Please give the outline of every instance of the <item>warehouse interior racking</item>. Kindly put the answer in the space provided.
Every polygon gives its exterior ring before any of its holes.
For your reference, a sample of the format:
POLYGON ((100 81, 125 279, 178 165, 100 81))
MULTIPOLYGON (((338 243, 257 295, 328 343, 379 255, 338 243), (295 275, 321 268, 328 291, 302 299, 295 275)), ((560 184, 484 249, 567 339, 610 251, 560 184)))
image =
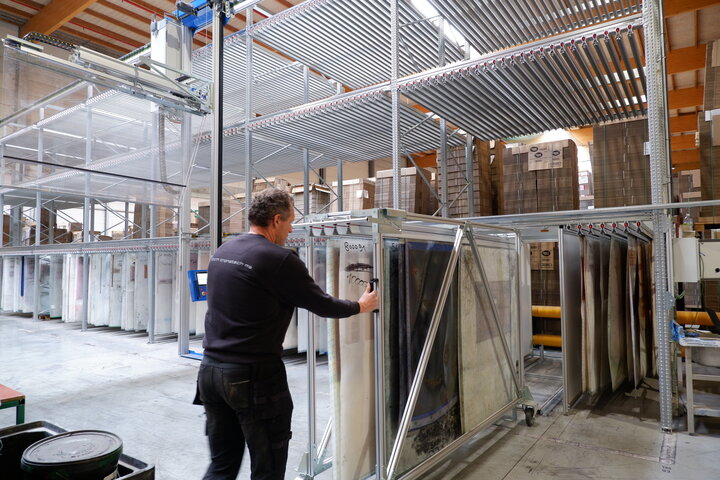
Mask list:
MULTIPOLYGON (((348 164, 390 158, 393 174, 393 207, 398 208, 401 195, 400 169, 422 151, 437 150, 442 174, 449 147, 466 146, 466 167, 471 171, 472 142, 638 118, 648 118, 652 205, 626 208, 475 218, 484 224, 512 226, 525 241, 539 238, 531 233, 543 227, 562 227, 572 223, 643 221, 652 227, 661 414, 660 428, 670 430, 672 386, 669 327, 674 299, 670 247, 670 176, 663 19, 661 4, 635 0, 485 3, 481 12, 472 1, 430 1, 442 17, 427 18, 408 0, 308 0, 190 54, 192 39, 181 24, 166 20, 158 26, 180 39, 183 46, 174 60, 161 35, 154 33, 152 50, 167 52, 158 58, 143 48, 120 63, 79 48, 72 49, 73 62, 48 57, 35 44, 12 38, 5 40, 5 76, 21 86, 40 73, 54 76, 46 91, 18 90, 17 112, 3 119, 0 209, 8 214, 9 230, 0 252, 4 265, 27 257, 37 266, 45 255, 80 256, 84 272, 78 299, 91 299, 90 268, 92 255, 121 255, 125 264, 149 269, 149 285, 157 283, 159 253, 173 254, 172 288, 159 300, 136 306, 146 312, 148 335, 178 333, 179 354, 188 354, 190 333, 201 333, 201 312, 185 298, 187 268, 200 267, 222 238, 222 224, 232 220, 222 211, 222 202, 240 205, 230 216, 245 216, 255 181, 272 182, 272 176, 301 172, 306 194, 313 174, 324 184, 321 169, 336 167, 339 186, 348 164), (74 209, 81 211, 82 234, 79 242, 58 245, 55 238, 55 219, 74 209), (211 201, 207 232, 190 229, 191 212, 198 198, 211 201), (96 242, 113 228, 93 232, 100 214, 123 223, 123 240, 96 242), (158 304, 174 298, 171 326, 157 330, 158 304), (468 45, 459 46, 443 33, 447 23, 462 33, 468 45), (22 216, 33 218, 37 227, 23 245, 22 216), (127 258, 139 251, 147 256, 142 260, 127 258)), ((245 17, 252 20, 255 2, 215 2, 213 6, 213 31, 220 31, 224 20, 246 6, 245 17)), ((27 306, 36 316, 42 311, 40 267, 33 272, 34 304, 27 306)), ((436 193, 441 217, 453 201, 445 184, 436 193)), ((87 329, 89 301, 82 301, 80 320, 87 329)), ((343 189, 329 186, 342 213, 343 189)), ((460 193, 472 199, 472 182, 460 193)), ((334 222, 347 222, 348 214, 332 217, 334 222)), ((684 205, 715 205, 712 201, 684 205)), ((310 211, 299 212, 302 223, 310 211)))

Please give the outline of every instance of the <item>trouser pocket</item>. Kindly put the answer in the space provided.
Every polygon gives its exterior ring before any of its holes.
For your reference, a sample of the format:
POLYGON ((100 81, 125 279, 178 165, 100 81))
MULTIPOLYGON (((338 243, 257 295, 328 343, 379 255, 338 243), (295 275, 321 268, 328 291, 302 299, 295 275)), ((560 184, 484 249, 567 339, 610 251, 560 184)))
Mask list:
POLYGON ((241 410, 250 408, 252 397, 252 383, 246 374, 229 371, 225 371, 223 377, 223 383, 225 394, 225 400, 228 405, 235 410, 241 410))

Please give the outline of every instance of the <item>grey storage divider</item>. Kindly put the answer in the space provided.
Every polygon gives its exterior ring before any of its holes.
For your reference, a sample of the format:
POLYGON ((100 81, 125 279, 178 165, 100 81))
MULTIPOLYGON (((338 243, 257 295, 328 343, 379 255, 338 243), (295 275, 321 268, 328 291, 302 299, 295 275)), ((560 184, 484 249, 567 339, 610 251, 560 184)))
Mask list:
POLYGON ((568 233, 564 228, 559 231, 561 316, 564 391, 564 406, 567 411, 583 392, 582 377, 582 329, 581 306, 581 290, 580 237, 568 233))

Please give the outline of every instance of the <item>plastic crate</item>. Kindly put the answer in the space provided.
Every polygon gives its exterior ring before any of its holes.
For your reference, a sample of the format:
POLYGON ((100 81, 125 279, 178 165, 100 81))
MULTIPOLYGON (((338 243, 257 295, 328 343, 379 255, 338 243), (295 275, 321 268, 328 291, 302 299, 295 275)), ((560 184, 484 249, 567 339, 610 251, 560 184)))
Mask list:
MULTIPOLYGON (((53 435, 66 432, 67 430, 45 421, 38 421, 0 429, 0 470, 3 480, 22 480, 23 476, 20 467, 22 455, 25 449, 35 442, 53 435)), ((119 475, 118 480, 155 480, 155 467, 122 453, 119 460, 118 469, 119 475)))

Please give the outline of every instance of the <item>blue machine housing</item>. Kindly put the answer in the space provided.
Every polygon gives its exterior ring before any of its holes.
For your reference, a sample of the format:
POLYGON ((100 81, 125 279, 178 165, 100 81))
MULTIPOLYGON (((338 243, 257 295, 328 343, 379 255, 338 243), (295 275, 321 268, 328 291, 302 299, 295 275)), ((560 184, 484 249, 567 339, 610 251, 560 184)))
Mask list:
POLYGON ((188 273, 190 293, 192 301, 194 302, 207 300, 207 270, 189 270, 188 273))

